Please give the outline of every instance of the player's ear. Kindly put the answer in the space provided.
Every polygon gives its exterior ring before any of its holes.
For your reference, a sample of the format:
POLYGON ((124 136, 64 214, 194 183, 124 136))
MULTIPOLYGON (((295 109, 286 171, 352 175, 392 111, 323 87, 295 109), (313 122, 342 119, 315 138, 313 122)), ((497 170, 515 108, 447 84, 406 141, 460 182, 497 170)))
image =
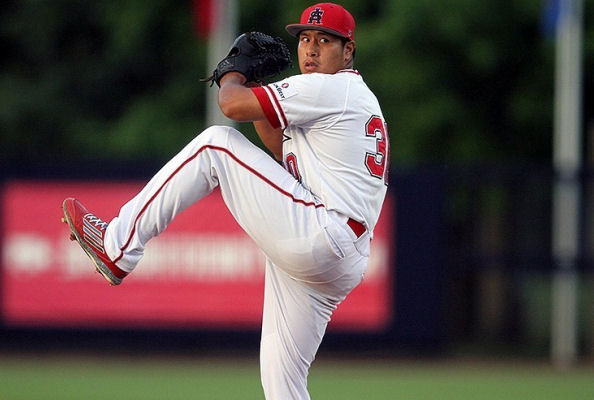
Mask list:
POLYGON ((354 41, 346 41, 344 45, 343 53, 345 64, 348 66, 352 66, 354 62, 355 51, 356 45, 354 41))

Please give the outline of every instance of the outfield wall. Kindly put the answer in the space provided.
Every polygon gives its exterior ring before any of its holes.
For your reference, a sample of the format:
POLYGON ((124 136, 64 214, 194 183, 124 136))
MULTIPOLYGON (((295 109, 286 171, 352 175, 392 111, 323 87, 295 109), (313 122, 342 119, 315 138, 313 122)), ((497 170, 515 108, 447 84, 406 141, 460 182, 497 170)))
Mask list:
MULTIPOLYGON (((111 288, 95 276, 80 249, 68 240, 68 228, 60 222, 62 198, 75 195, 97 213, 109 219, 158 167, 154 164, 120 163, 66 163, 8 164, 0 162, 0 348, 54 347, 62 344, 117 347, 123 343, 150 344, 154 342, 184 350, 195 345, 257 348, 262 298, 263 256, 227 212, 218 192, 184 212, 163 235, 151 242, 145 259, 138 268, 120 287, 111 288)), ((439 354, 460 349, 485 353, 500 349, 547 357, 550 331, 551 278, 554 267, 550 254, 551 170, 537 165, 505 165, 458 168, 430 168, 391 172, 388 201, 372 244, 372 254, 367 279, 337 311, 323 347, 355 352, 362 350, 439 354)), ((594 177, 584 174, 582 255, 579 260, 578 333, 580 355, 591 356, 594 352, 594 272, 594 238, 594 192, 587 183, 594 177)))
MULTIPOLYGON (((93 271, 91 262, 77 245, 69 240, 69 228, 60 222, 62 199, 73 196, 79 198, 92 211, 107 220, 116 215, 120 207, 142 187, 142 182, 111 182, 33 181, 13 180, 5 182, 2 191, 2 233, 1 306, 3 323, 8 327, 28 327, 119 328, 258 329, 260 325, 264 285, 264 255, 238 225, 228 211, 218 190, 185 211, 157 238, 150 242, 143 260, 135 271, 119 287, 111 287, 93 271)), ((382 332, 391 324, 394 270, 392 266, 393 198, 389 195, 374 233, 369 264, 364 281, 335 312, 330 329, 341 331, 382 332)))

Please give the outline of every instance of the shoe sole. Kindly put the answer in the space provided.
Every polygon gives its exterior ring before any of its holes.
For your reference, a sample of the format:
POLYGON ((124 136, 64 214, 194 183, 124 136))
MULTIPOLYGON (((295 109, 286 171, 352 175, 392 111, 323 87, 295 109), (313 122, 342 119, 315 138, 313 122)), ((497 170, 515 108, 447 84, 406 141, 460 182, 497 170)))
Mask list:
POLYGON ((94 252, 84 241, 80 236, 74 227, 74 225, 66 209, 66 206, 64 202, 63 207, 64 216, 61 221, 68 225, 71 232, 77 242, 85 252, 92 261, 96 267, 96 271, 102 275, 106 279, 110 285, 114 286, 119 285, 122 281, 122 279, 115 276, 109 268, 94 252))

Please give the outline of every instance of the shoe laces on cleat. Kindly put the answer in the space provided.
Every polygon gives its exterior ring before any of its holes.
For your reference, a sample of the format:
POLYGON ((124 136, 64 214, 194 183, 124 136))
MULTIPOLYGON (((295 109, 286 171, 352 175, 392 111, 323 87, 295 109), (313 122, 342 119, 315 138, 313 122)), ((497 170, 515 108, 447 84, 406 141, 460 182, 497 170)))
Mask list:
POLYGON ((89 213, 84 216, 84 218, 90 223, 91 223, 102 230, 106 229, 108 225, 108 223, 102 220, 94 215, 90 213, 89 213))

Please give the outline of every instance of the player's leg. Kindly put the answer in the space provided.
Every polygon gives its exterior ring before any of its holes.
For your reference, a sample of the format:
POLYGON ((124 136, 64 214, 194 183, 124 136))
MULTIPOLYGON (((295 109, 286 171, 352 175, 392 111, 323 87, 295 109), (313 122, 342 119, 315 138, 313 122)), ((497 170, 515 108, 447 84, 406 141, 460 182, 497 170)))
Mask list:
MULTIPOLYGON (((274 240, 281 242, 285 238, 295 244, 290 238, 296 237, 287 221, 291 220, 309 226, 312 221, 317 224, 316 207, 324 209, 310 192, 306 190, 287 172, 268 155, 244 137, 240 132, 228 127, 211 127, 200 134, 158 172, 137 195, 122 207, 118 216, 110 222, 105 235, 105 248, 108 256, 125 272, 130 272, 142 258, 147 242, 162 232, 177 214, 210 193, 215 187, 220 186, 225 203, 238 222, 259 245, 270 246, 270 251, 280 248, 273 244, 274 240), (290 214, 296 201, 309 215, 309 222, 290 214)), ((309 232, 302 232, 303 228, 298 225, 296 235, 309 237, 309 232)))
POLYGON ((292 279, 282 270, 267 260, 263 320, 260 355, 261 379, 266 399, 309 399, 307 384, 308 371, 321 342, 331 315, 338 303, 336 299, 321 299, 303 283, 292 279))
POLYGON ((105 246, 107 254, 122 270, 130 273, 143 256, 146 245, 149 240, 163 232, 176 215, 208 194, 218 185, 217 179, 210 173, 208 163, 205 156, 203 141, 209 134, 216 135, 224 135, 227 127, 209 127, 189 143, 157 172, 138 194, 124 205, 117 216, 110 222, 105 235, 105 246))
POLYGON ((211 127, 200 134, 154 176, 141 192, 121 208, 119 215, 107 226, 104 243, 107 254, 124 272, 130 272, 142 257, 148 241, 162 232, 177 214, 211 192, 215 187, 219 186, 226 205, 242 228, 253 238, 266 255, 296 279, 314 282, 326 282, 336 279, 344 273, 338 266, 347 248, 352 247, 352 238, 345 236, 349 230, 345 222, 337 223, 317 199, 267 154, 254 145, 236 130, 226 127, 211 127))
MULTIPOLYGON (((110 222, 105 235, 105 247, 107 255, 115 262, 118 267, 126 272, 131 272, 143 256, 148 241, 163 232, 179 213, 210 193, 219 185, 218 171, 225 174, 225 179, 231 179, 235 169, 242 167, 235 162, 229 162, 223 167, 221 159, 233 158, 239 152, 241 159, 247 159, 249 163, 254 163, 253 158, 263 159, 270 158, 261 150, 247 141, 240 133, 228 127, 214 126, 203 131, 157 172, 138 194, 124 205, 117 216, 110 222), (237 149, 238 138, 242 139, 241 148, 237 149), (244 142, 249 143, 249 148, 244 142), (235 133, 229 136, 229 132, 235 133), (221 170, 227 167, 227 171, 221 170)), ((282 168, 270 159, 273 168, 282 168)), ((234 184, 241 185, 241 181, 234 184)))
POLYGON ((295 280, 271 262, 267 261, 260 359, 262 385, 267 399, 309 399, 307 387, 308 372, 321 342, 332 313, 352 288, 359 283, 361 271, 365 268, 366 257, 354 256, 345 261, 352 272, 343 276, 340 282, 326 285, 314 285, 295 280))

